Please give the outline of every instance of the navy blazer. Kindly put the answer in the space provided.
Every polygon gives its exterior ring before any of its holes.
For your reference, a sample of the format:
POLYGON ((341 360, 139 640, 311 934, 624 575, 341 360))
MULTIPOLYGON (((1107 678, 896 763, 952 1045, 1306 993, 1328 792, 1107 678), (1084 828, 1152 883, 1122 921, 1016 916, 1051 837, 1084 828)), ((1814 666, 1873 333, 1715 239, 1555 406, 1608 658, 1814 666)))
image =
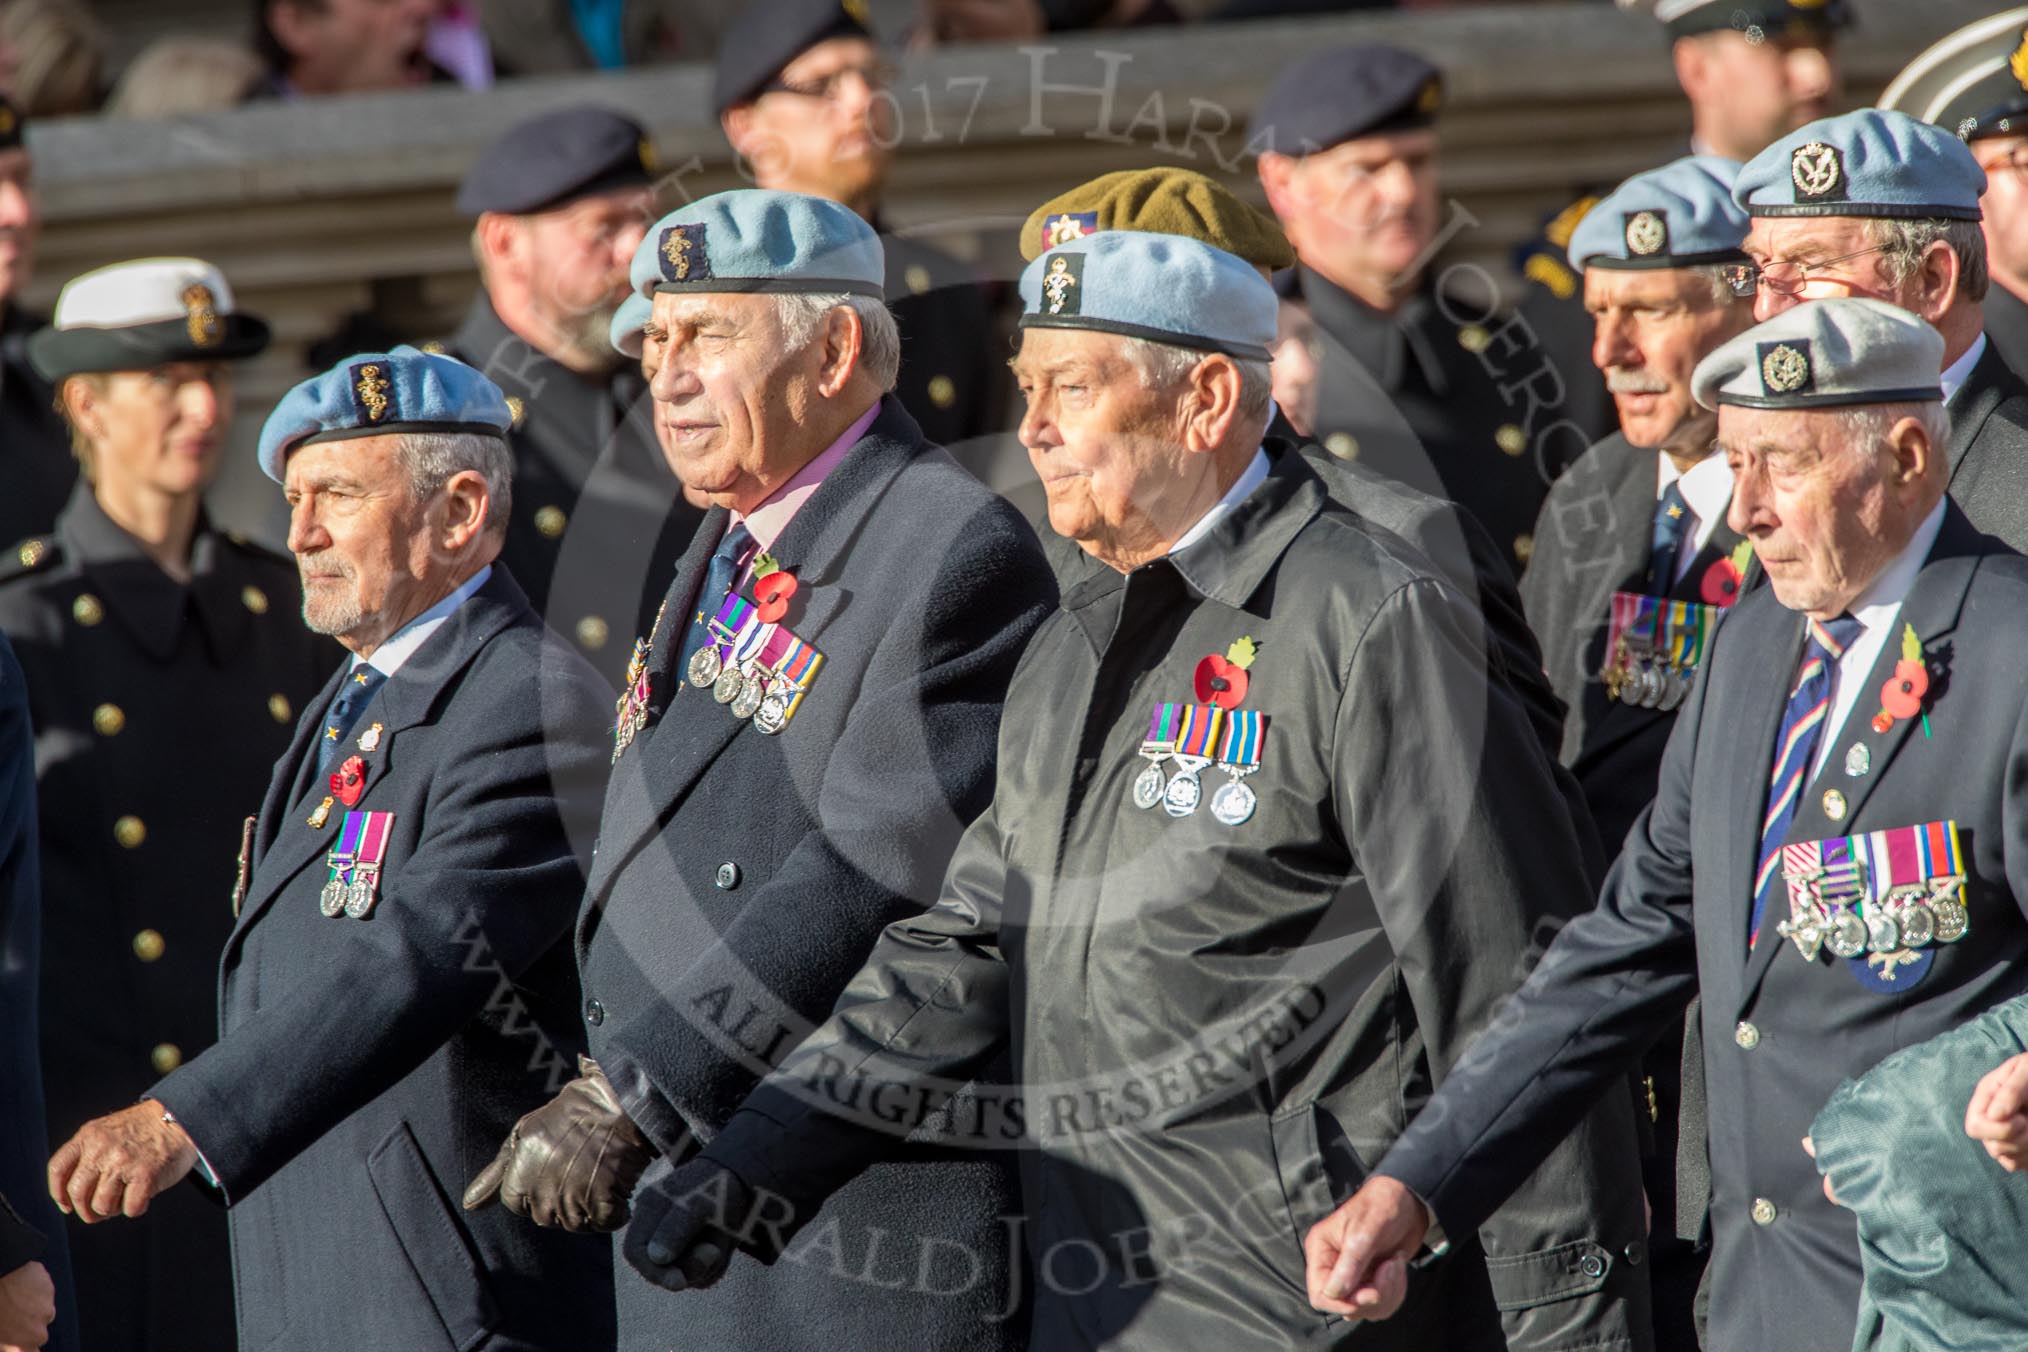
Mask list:
POLYGON ((323 1345, 340 1332, 347 1345, 404 1349, 600 1348, 611 1343, 608 1245, 531 1226, 499 1208, 466 1214, 453 1201, 523 1114, 547 1101, 572 1075, 580 1041, 567 936, 605 763, 607 700, 600 677, 539 621, 504 566, 494 573, 387 681, 346 739, 368 768, 356 810, 395 814, 379 900, 367 920, 323 916, 318 901, 345 807, 310 823, 328 788, 315 773, 316 741, 345 667, 306 710, 262 804, 245 903, 220 961, 220 1041, 150 1091, 186 1125, 230 1206, 242 1352, 323 1345))
MULTIPOLYGON (((698 598, 704 571, 728 524, 724 509, 712 512, 673 580, 650 667, 650 725, 614 766, 578 940, 592 1052, 618 1087, 629 1112, 666 1152, 679 1151, 685 1131, 709 1140, 762 1074, 824 1017, 887 923, 932 906, 959 834, 991 799, 1001 704, 1020 653, 1057 598, 1038 540, 1017 513, 924 439, 911 416, 889 395, 873 425, 802 506, 770 550, 799 583, 784 624, 824 653, 824 666, 786 729, 766 737, 675 669, 684 627, 719 598, 698 598)), ((1010 1241, 998 1221, 1016 1194, 1009 1162, 926 1148, 901 1163, 878 1166, 835 1197, 824 1218, 838 1221, 850 1272, 873 1265, 865 1247, 878 1230, 894 1236, 889 1262, 915 1272, 916 1254, 900 1248, 934 1239, 998 1255, 964 1298, 935 1297, 848 1280, 827 1261, 762 1270, 744 1260, 714 1289, 669 1296, 627 1269, 617 1276, 622 1345, 658 1348, 841 1347, 988 1348, 1019 1332, 981 1323, 1006 1297, 1010 1241)))
POLYGON ((1938 538, 1816 779, 1802 790, 1789 843, 1955 819, 1964 848, 1971 932, 1958 943, 1930 945, 1934 962, 1868 988, 1842 959, 1806 960, 1764 920, 1761 941, 1748 950, 1747 935, 1774 742, 1803 643, 1803 619, 1757 588, 1722 625, 1665 753, 1657 799, 1635 826, 1595 910, 1568 924, 1532 975, 1380 1167, 1426 1197, 1449 1230, 1473 1224, 1702 987, 1703 1065, 1709 1088, 1712 1250, 1709 1346, 1716 1348, 1849 1348, 1860 1296, 1860 1251, 1851 1213, 1830 1205, 1799 1142, 1841 1081, 2028 988, 2028 670, 2028 563, 1999 541, 1979 534, 1952 502, 1938 538), (1920 720, 1898 719, 1884 734, 1869 727, 1878 691, 1893 673, 1903 623, 1914 625, 1933 670, 1926 732, 1920 720), (1842 818, 1827 814, 1830 789, 1842 795, 1842 818))

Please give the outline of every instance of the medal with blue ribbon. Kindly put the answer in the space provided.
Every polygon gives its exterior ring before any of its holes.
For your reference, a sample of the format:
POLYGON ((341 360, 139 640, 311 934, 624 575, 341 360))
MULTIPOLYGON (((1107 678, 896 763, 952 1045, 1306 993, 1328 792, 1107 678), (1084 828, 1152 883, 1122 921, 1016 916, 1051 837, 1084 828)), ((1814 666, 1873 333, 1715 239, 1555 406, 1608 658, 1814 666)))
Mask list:
POLYGON ((1790 892, 1791 918, 1778 927, 1807 960, 1814 960, 1821 946, 1848 961, 1861 984, 1881 994, 1905 990, 1921 979, 1935 958, 1931 945, 1954 943, 1969 931, 1969 915, 1962 895, 1966 877, 1956 822, 1940 821, 1784 846, 1781 861, 1790 892))
POLYGON ((785 728, 796 712, 825 660, 822 653, 806 641, 785 630, 780 630, 788 641, 773 661, 768 690, 754 716, 754 726, 765 735, 773 735, 785 728))
POLYGON ((1266 719, 1259 711, 1235 709, 1226 712, 1224 733, 1217 750, 1218 767, 1230 775, 1231 779, 1214 792, 1210 806, 1211 814, 1222 824, 1235 827, 1249 820, 1257 806, 1256 793, 1242 781, 1259 769, 1266 719))

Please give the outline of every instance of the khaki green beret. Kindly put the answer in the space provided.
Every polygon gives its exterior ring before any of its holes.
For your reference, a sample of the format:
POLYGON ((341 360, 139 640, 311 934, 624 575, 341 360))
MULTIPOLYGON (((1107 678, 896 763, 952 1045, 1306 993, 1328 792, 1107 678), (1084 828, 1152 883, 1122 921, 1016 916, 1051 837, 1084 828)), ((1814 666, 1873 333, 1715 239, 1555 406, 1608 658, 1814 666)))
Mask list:
POLYGON ((1054 246, 1104 230, 1128 230, 1190 237, 1235 255, 1257 267, 1278 270, 1295 264, 1296 255, 1277 223, 1218 182, 1198 172, 1170 166, 1105 174, 1050 200, 1030 215, 1021 232, 1021 253, 1030 262, 1054 246))

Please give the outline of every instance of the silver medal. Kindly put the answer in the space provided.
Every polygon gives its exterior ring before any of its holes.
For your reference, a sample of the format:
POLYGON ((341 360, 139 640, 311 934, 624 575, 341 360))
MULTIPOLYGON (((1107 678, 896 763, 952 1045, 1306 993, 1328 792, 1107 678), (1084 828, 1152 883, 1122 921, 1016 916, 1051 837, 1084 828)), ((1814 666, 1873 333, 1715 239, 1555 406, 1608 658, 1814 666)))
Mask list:
POLYGON ((712 687, 713 699, 722 704, 732 703, 740 693, 745 683, 745 677, 737 668, 727 667, 717 675, 712 687))
POLYGON ((325 884, 321 892, 319 904, 321 913, 328 918, 336 918, 344 909, 347 885, 334 877, 325 884))
POLYGON ((1904 906, 1899 915, 1900 936, 1907 947, 1920 948, 1930 944, 1936 936, 1937 922, 1935 914, 1925 902, 1915 901, 1904 906))
POLYGON ((756 675, 748 674, 729 706, 736 718, 751 719, 758 711, 767 693, 762 680, 756 675))
POLYGON ((1844 761, 1844 771, 1848 777, 1864 777, 1870 770, 1870 750, 1865 743, 1854 743, 1847 751, 1844 761))
POLYGON ((1249 820, 1256 808, 1257 798, 1251 787, 1236 779, 1221 786, 1214 793, 1210 806, 1213 817, 1224 825, 1235 827, 1249 820))
POLYGON ((1179 773, 1168 781, 1163 798, 1164 809, 1172 816, 1178 818, 1190 815, 1197 809, 1201 798, 1201 784, 1194 770, 1179 773))
POLYGON ((346 889, 347 893, 344 904, 344 911, 351 919, 364 920, 373 909, 376 899, 376 890, 373 882, 362 880, 353 883, 346 889))
POLYGON ((1787 921, 1780 922, 1777 927, 1778 932, 1791 941, 1805 961, 1814 962, 1820 952, 1824 939, 1823 926, 1813 917, 1798 917, 1787 921))
POLYGON ((1968 912, 1964 903, 1954 896, 1932 900, 1930 907, 1934 914, 1936 941, 1943 943, 1952 943, 1963 937, 1969 931, 1968 912))
POLYGON ((762 733, 770 736, 779 733, 786 726, 789 697, 779 692, 765 696, 753 717, 754 726, 762 733))
POLYGON ((714 644, 707 643, 694 653, 688 665, 688 675, 693 686, 700 689, 711 688, 720 675, 723 665, 718 649, 714 644))
POLYGON ((1865 919, 1868 935, 1867 944, 1869 951, 1876 953, 1889 953, 1903 948, 1900 926, 1895 917, 1879 906, 1868 905, 1865 919))
POLYGON ((1167 778, 1159 763, 1150 763, 1135 779, 1132 790, 1133 802, 1138 809, 1145 810, 1151 809, 1163 800, 1167 778))
POLYGON ((1832 953, 1841 958, 1854 958, 1866 952, 1868 933, 1866 924, 1856 915, 1845 910, 1833 919, 1826 940, 1826 945, 1832 953))
POLYGON ((1639 703, 1639 707, 1652 709, 1658 706, 1663 695, 1666 683, 1663 671, 1657 667, 1649 666, 1644 668, 1642 676, 1643 688, 1639 703))

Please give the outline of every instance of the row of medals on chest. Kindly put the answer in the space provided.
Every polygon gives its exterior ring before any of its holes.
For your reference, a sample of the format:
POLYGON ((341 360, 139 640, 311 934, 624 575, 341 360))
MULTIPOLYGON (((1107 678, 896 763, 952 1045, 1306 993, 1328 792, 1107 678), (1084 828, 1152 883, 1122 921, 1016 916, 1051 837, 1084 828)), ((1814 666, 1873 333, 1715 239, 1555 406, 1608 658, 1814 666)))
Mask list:
POLYGON ((1821 949, 1846 959, 1956 942, 1969 932, 1969 912, 1962 898, 1963 874, 1934 879, 1929 885, 1906 885, 1889 889, 1883 897, 1873 898, 1866 886, 1861 866, 1855 861, 1812 872, 1806 876, 1787 875, 1793 915, 1777 925, 1778 932, 1791 941, 1806 961, 1814 961, 1821 949))
MULTIPOLYGON (((1150 762, 1134 780, 1130 796, 1136 808, 1149 811, 1159 803, 1170 816, 1182 819, 1195 813, 1203 799, 1201 772, 1214 763, 1214 757, 1187 753, 1184 749, 1193 720, 1187 715, 1180 720, 1182 727, 1173 737, 1151 737, 1143 741, 1138 754, 1150 762), (1163 762, 1173 759, 1177 768, 1173 775, 1164 770, 1163 762)), ((1247 764, 1234 755, 1217 758, 1218 767, 1231 777, 1211 795, 1210 812, 1221 824, 1237 827, 1251 818, 1257 807, 1257 793, 1243 781, 1260 768, 1257 759, 1247 764)), ((1197 712, 1200 717, 1209 716, 1209 706, 1176 706, 1197 712)), ((1222 715, 1235 720, 1243 716, 1237 710, 1222 715)), ((1256 714, 1249 714, 1259 728, 1265 722, 1256 714)), ((1254 733, 1257 756, 1259 731, 1254 733)))
POLYGON ((713 620, 709 622, 711 637, 690 659, 687 674, 692 687, 710 690, 715 701, 728 707, 736 719, 750 719, 762 734, 775 735, 786 726, 794 699, 804 687, 767 668, 761 660, 762 643, 753 643, 753 654, 741 659, 733 654, 742 637, 713 620))

